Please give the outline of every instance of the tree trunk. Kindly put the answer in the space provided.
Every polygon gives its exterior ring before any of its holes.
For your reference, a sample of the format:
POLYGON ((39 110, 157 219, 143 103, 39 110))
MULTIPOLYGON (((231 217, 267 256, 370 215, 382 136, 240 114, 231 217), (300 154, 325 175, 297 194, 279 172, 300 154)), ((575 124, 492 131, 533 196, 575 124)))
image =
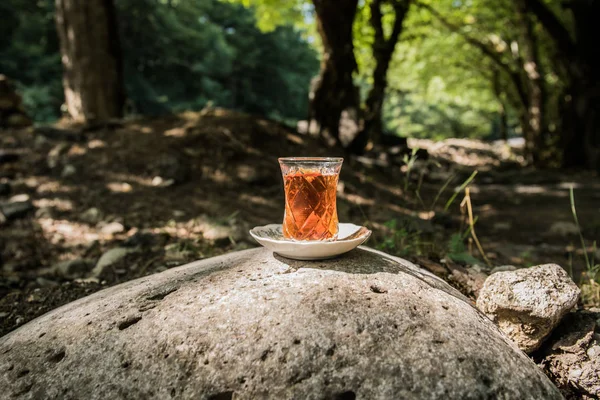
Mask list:
POLYGON ((503 98, 503 92, 500 80, 500 73, 501 75, 500 69, 494 68, 492 82, 493 90, 498 102, 499 128, 499 133, 501 140, 508 142, 508 119, 507 115, 505 102, 503 98))
POLYGON ((63 80, 66 104, 69 115, 74 119, 82 121, 98 121, 122 117, 124 104, 122 61, 118 36, 115 8, 112 0, 56 0, 56 23, 59 36, 64 73, 63 80))
POLYGON ((542 0, 526 0, 527 10, 535 15, 553 40, 559 52, 567 74, 566 79, 570 86, 564 95, 561 107, 561 142, 563 153, 563 167, 584 167, 600 170, 600 72, 600 48, 597 44, 597 39, 600 35, 600 25, 597 21, 600 17, 600 2, 593 0, 573 0, 564 4, 571 9, 573 20, 574 36, 569 30, 542 0))
POLYGON ((565 107, 567 123, 563 133, 563 164, 568 167, 584 167, 600 171, 600 48, 597 44, 597 39, 600 35, 600 26, 597 21, 600 16, 600 5, 599 1, 583 0, 574 0, 570 4, 574 22, 575 32, 574 55, 567 61, 571 77, 572 91, 566 96, 565 107))
POLYGON ((315 89, 311 96, 310 108, 309 112, 310 118, 309 123, 313 120, 318 124, 320 136, 330 145, 340 144, 340 131, 344 129, 343 135, 354 135, 360 128, 360 101, 358 89, 354 85, 352 76, 357 67, 353 51, 352 28, 357 6, 359 0, 313 0, 317 21, 317 28, 323 43, 323 53, 319 78, 315 82, 315 89), (339 124, 343 117, 343 126, 339 124))
POLYGON ((523 51, 522 57, 523 63, 522 67, 527 77, 528 93, 528 98, 527 107, 525 111, 525 120, 527 131, 525 147, 525 154, 528 162, 534 165, 543 166, 546 162, 546 123, 544 115, 545 111, 546 95, 544 78, 541 65, 539 59, 537 41, 534 33, 531 19, 526 8, 525 0, 515 0, 516 12, 520 30, 520 46, 523 51))
POLYGON ((389 38, 385 38, 382 22, 382 14, 381 7, 385 0, 372 0, 371 7, 371 24, 375 32, 374 42, 372 48, 373 56, 377 62, 373 74, 373 85, 366 100, 364 132, 375 144, 380 144, 382 140, 383 129, 382 118, 382 109, 387 81, 387 74, 390 62, 403 27, 403 23, 411 2, 410 0, 391 0, 394 11, 394 24, 389 38))
POLYGON ((561 143, 563 158, 562 163, 564 167, 581 167, 595 170, 600 172, 600 82, 590 84, 592 85, 588 87, 582 82, 575 84, 564 96, 561 111, 561 143))

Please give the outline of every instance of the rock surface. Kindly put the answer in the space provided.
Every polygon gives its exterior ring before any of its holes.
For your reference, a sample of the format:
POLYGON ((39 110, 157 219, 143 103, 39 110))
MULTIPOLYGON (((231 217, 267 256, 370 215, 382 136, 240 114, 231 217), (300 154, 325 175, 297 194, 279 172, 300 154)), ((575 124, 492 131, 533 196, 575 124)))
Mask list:
POLYGON ((581 311, 567 315, 564 320, 548 340, 543 349, 541 365, 559 386, 567 398, 599 399, 600 393, 600 313, 598 309, 596 312, 581 311))
POLYGON ((542 342, 559 323, 563 316, 575 306, 579 298, 580 290, 564 270, 557 264, 546 264, 533 267, 510 271, 498 272, 487 278, 477 300, 477 307, 492 319, 508 337, 512 339, 522 350, 529 353, 539 348, 542 342))
POLYGON ((263 398, 342 399, 437 398, 450 399, 560 399, 560 393, 539 368, 461 295, 440 279, 406 261, 367 249, 359 249, 337 259, 317 262, 289 261, 261 248, 208 259, 109 288, 44 315, 0 339, 0 386, 6 395, 21 398, 148 398, 245 399, 263 398))

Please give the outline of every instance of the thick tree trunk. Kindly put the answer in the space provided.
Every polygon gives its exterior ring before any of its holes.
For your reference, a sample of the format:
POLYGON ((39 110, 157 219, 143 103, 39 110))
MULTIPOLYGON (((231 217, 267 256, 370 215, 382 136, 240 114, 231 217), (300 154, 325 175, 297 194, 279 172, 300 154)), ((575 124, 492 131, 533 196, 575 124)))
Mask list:
POLYGON ((600 2, 590 0, 574 0, 569 4, 573 15, 575 32, 574 55, 566 62, 571 76, 572 90, 566 97, 565 106, 567 123, 563 133, 563 162, 565 166, 574 167, 584 167, 600 171, 600 47, 597 43, 597 39, 600 35, 600 25, 597 21, 600 17, 600 2))
POLYGON ((537 42, 533 29, 532 22, 526 8, 525 0, 515 0, 516 12, 520 30, 520 46, 523 52, 522 57, 523 63, 522 67, 527 77, 528 93, 528 98, 527 107, 525 111, 525 121, 527 130, 525 153, 528 162, 538 166, 543 166, 547 161, 546 136, 546 119, 544 116, 546 109, 546 94, 544 78, 541 65, 539 61, 537 42))
POLYGON ((124 102, 124 94, 122 70, 122 61, 119 42, 115 9, 112 0, 56 0, 56 21, 60 42, 62 61, 64 69, 63 81, 67 111, 73 119, 84 121, 98 121, 114 118, 122 117, 124 102))
POLYGON ((600 172, 600 82, 592 83, 587 79, 591 86, 587 87, 581 83, 577 84, 569 92, 565 94, 561 110, 561 143, 563 158, 562 162, 564 167, 581 167, 595 170, 600 172))
POLYGON ((360 128, 360 99, 358 90, 354 85, 352 76, 357 67, 353 51, 352 28, 357 6, 359 0, 313 0, 316 13, 318 31, 322 40, 323 50, 319 79, 315 83, 315 90, 311 93, 310 112, 310 120, 318 123, 320 135, 329 145, 340 144, 340 130, 345 130, 344 135, 354 135, 360 128), (340 126, 340 118, 343 118, 343 126, 340 126))
POLYGON ((563 167, 583 167, 600 170, 600 71, 600 48, 597 44, 597 39, 600 35, 600 25, 597 21, 600 17, 600 3, 596 0, 573 0, 564 4, 571 9, 573 20, 574 36, 542 0, 526 0, 527 9, 535 15, 554 41, 562 59, 562 63, 567 72, 567 77, 570 87, 563 97, 563 103, 561 109, 561 142, 563 153, 563 167))

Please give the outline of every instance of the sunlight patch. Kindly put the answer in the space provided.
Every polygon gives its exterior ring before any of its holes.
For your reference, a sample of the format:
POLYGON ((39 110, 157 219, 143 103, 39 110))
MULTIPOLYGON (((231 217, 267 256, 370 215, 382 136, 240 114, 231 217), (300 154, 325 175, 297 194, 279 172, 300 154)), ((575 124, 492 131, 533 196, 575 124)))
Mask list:
POLYGON ((43 199, 36 200, 32 203, 38 208, 53 208, 62 211, 69 211, 73 210, 73 203, 69 200, 62 199, 58 198, 51 198, 53 199, 45 198, 41 198, 43 199))
POLYGON ((125 182, 111 182, 106 185, 106 187, 111 191, 117 193, 127 193, 132 191, 133 189, 131 185, 129 183, 125 182))

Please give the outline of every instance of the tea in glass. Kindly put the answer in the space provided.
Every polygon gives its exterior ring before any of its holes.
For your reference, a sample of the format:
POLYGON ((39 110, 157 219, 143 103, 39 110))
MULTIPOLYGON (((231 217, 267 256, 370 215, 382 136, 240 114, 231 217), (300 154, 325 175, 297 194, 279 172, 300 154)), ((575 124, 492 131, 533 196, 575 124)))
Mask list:
POLYGON ((336 201, 337 184, 339 179, 339 173, 343 162, 343 158, 279 158, 283 176, 285 195, 285 212, 283 224, 283 233, 284 237, 295 240, 332 240, 337 237, 338 229, 338 221, 336 201))

